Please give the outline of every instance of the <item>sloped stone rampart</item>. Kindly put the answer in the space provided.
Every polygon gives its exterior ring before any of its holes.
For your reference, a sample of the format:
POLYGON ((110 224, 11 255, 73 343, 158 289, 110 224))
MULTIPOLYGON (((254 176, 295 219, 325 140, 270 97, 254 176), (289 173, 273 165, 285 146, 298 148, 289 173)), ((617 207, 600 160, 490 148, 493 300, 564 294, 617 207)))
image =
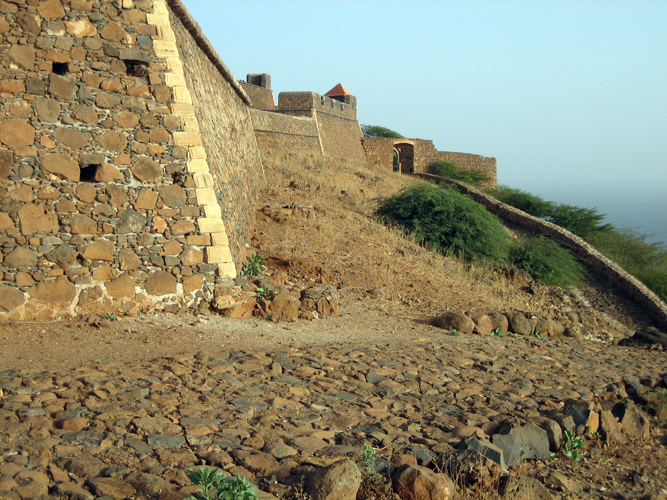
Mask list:
POLYGON ((548 236, 564 244, 600 275, 631 296, 649 312, 660 325, 667 328, 667 305, 652 291, 644 284, 601 253, 581 238, 557 225, 528 214, 516 208, 506 204, 464 183, 429 174, 415 174, 424 179, 439 182, 445 182, 454 186, 461 192, 469 196, 502 219, 548 236))
POLYGON ((278 151, 297 151, 321 155, 322 151, 317 124, 314 118, 297 117, 253 109, 251 112, 256 139, 261 152, 278 151))

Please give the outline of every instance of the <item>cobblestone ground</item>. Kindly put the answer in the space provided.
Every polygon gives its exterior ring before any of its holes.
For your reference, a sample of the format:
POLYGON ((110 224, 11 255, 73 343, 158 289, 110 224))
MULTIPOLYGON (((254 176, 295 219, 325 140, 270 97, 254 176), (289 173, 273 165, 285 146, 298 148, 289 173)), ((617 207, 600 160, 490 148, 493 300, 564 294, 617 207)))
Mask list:
MULTIPOLYGON (((0 500, 25 500, 69 497, 81 500, 102 497, 113 499, 136 498, 180 499, 195 491, 186 476, 187 469, 204 463, 253 480, 267 498, 280 497, 309 472, 345 457, 359 460, 361 446, 368 442, 378 450, 378 469, 383 471, 392 454, 407 450, 421 464, 435 463, 440 455, 450 453, 464 438, 489 435, 524 424, 539 416, 559 420, 572 400, 599 413, 630 397, 640 403, 667 383, 667 354, 659 351, 561 339, 437 335, 388 344, 366 343, 279 348, 270 350, 204 350, 198 353, 165 355, 149 362, 89 362, 72 368, 43 370, 19 365, 0 372, 0 500)), ((592 435, 585 436, 584 461, 576 462, 557 454, 556 460, 524 460, 511 469, 511 474, 536 478, 546 484, 554 498, 656 498, 667 490, 665 427, 656 416, 646 415, 651 435, 633 436, 626 444, 608 443, 592 435), (567 477, 571 483, 549 485, 555 471, 567 477)))

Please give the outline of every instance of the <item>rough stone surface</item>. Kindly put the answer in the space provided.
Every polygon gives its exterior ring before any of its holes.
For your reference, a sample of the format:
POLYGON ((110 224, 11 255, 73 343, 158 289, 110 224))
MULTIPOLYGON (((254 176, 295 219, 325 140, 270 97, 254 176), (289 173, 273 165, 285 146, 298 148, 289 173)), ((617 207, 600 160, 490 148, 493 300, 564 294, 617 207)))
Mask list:
POLYGON ((402 500, 449 500, 454 498, 455 492, 454 484, 450 478, 444 474, 440 474, 422 466, 414 465, 404 465, 393 474, 392 481, 394 489, 402 500))
POLYGON ((356 500, 356 496, 361 482, 361 473, 358 467, 351 460, 344 460, 335 463, 328 467, 319 469, 307 478, 305 488, 306 492, 310 494, 313 500, 356 500))
POLYGON ((436 317, 433 321, 434 326, 448 330, 455 330, 462 334, 471 334, 475 326, 473 320, 464 314, 455 312, 448 312, 436 317))

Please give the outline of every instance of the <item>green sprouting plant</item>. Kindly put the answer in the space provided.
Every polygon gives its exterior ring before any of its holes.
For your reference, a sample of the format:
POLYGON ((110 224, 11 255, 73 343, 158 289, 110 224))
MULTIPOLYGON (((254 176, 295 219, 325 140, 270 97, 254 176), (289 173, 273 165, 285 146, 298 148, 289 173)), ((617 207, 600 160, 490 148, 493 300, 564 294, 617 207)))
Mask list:
POLYGON ((586 443, 580 436, 578 436, 573 432, 569 430, 565 429, 564 431, 565 441, 563 451, 564 456, 572 459, 576 461, 581 461, 582 457, 577 450, 584 448, 586 443))
POLYGON ((274 314, 269 314, 264 318, 268 321, 273 321, 276 317, 276 315, 274 314))
POLYGON ((501 337, 504 337, 504 334, 501 328, 499 327, 498 327, 491 332, 491 336, 503 338, 501 337))
POLYGON ((107 320, 112 322, 117 320, 117 315, 114 313, 108 313, 106 318, 107 320))
MULTIPOLYGON (((202 467, 198 470, 189 469, 188 477, 195 485, 199 486, 198 492, 204 500, 257 500, 257 495, 250 485, 246 478, 239 476, 233 478, 229 477, 215 469, 210 469, 202 467)), ((192 495, 184 500, 200 500, 193 496, 192 495)))
POLYGON ((241 272, 242 275, 258 276, 264 269, 264 265, 266 262, 265 258, 260 255, 257 254, 247 257, 247 261, 244 266, 241 272))
POLYGON ((452 329, 448 334, 448 335, 453 336, 458 336, 460 335, 458 331, 456 329, 452 329))
POLYGON ((546 338, 546 335, 544 333, 537 331, 536 331, 533 336, 538 339, 542 339, 546 338))
POLYGON ((260 287, 256 289, 256 293, 258 296, 265 297, 270 297, 277 293, 272 289, 267 287, 266 287, 260 287))
POLYGON ((375 465, 376 453, 375 449, 369 444, 365 443, 363 447, 361 452, 362 456, 362 460, 364 464, 365 468, 365 472, 367 476, 371 478, 376 475, 375 465))
POLYGON ((518 334, 510 332, 508 332, 507 335, 508 337, 517 338, 518 336, 518 334))

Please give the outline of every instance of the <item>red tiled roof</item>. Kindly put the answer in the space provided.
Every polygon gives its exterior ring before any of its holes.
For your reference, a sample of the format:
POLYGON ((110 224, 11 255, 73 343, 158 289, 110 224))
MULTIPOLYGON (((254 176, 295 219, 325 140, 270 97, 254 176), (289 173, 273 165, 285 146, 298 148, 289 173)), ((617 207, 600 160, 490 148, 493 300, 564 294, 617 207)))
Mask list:
POLYGON ((333 88, 325 94, 325 96, 330 97, 335 97, 340 96, 351 95, 345 88, 342 84, 339 83, 333 88))

